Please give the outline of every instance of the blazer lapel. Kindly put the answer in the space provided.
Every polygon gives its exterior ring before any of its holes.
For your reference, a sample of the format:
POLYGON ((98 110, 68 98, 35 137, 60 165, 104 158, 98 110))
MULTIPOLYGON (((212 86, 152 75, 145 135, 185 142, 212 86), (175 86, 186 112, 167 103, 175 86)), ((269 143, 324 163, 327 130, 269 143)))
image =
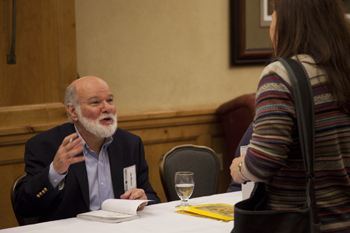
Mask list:
MULTIPOLYGON (((88 209, 90 209, 89 193, 89 189, 88 182, 86 166, 85 161, 74 164, 73 163, 70 167, 77 179, 82 193, 83 194, 83 198, 86 204, 88 209)), ((83 154, 82 153, 77 156, 83 156, 83 154)))
POLYGON ((123 159, 122 152, 123 154, 122 147, 115 141, 115 137, 114 140, 108 147, 108 153, 110 165, 111 175, 113 187, 115 198, 119 198, 119 195, 123 194, 124 192, 123 167, 123 159))
MULTIPOLYGON (((87 207, 87 209, 90 209, 89 193, 89 189, 88 182, 86 166, 85 161, 82 162, 74 164, 71 165, 70 168, 76 177, 78 181, 81 191, 82 192, 84 201, 87 207)), ((65 135, 66 136, 75 132, 76 132, 73 124, 67 124, 66 132, 64 133, 65 135)), ((76 156, 83 156, 83 153, 80 153, 80 154, 76 156)))

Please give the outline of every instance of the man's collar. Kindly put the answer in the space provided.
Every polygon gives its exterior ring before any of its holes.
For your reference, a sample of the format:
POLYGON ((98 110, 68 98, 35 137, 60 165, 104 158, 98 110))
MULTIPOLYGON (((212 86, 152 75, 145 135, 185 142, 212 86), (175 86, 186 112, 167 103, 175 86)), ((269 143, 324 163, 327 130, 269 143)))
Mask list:
MULTIPOLYGON (((108 146, 113 140, 113 136, 112 136, 105 138, 103 145, 103 146, 107 145, 108 146)), ((80 134, 75 124, 74 125, 75 131, 77 132, 78 136, 79 137, 81 138, 85 149, 86 145, 87 146, 85 141, 84 139, 80 134)))

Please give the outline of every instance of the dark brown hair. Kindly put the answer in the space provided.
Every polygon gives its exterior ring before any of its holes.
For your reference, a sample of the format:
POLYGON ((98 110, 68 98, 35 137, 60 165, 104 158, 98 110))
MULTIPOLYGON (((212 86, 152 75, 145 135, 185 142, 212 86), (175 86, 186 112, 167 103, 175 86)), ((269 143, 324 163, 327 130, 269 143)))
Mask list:
POLYGON ((277 20, 276 25, 275 41, 277 42, 273 56, 286 58, 299 54, 308 54, 314 59, 317 66, 323 67, 327 74, 327 85, 331 93, 345 112, 350 113, 350 31, 348 19, 346 17, 340 0, 275 0, 275 8, 277 20))

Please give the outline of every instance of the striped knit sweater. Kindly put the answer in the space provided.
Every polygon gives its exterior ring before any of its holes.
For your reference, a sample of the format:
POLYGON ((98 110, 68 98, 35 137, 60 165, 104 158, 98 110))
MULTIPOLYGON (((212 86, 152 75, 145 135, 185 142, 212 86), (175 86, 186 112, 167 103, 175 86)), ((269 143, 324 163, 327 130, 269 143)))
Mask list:
MULTIPOLYGON (((268 209, 290 209, 301 208, 305 201, 305 173, 300 148, 292 88, 286 71, 280 62, 275 62, 265 67, 261 77, 256 95, 256 114, 253 125, 254 131, 245 159, 244 164, 246 171, 254 177, 265 182, 267 191, 269 193, 268 204, 268 209)), ((350 182, 349 178, 350 170, 350 116, 345 114, 337 105, 327 89, 325 71, 305 62, 314 62, 309 56, 301 55, 299 57, 303 63, 309 75, 313 91, 315 106, 315 174, 316 178, 315 185, 318 214, 322 224, 322 232, 350 232, 350 182)))

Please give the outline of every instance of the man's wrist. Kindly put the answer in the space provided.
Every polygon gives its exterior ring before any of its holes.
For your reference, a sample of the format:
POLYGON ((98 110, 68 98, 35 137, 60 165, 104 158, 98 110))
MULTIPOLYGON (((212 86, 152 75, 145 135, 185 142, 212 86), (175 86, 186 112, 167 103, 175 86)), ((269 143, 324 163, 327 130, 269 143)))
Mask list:
MULTIPOLYGON (((62 174, 56 173, 58 172, 54 169, 53 165, 53 161, 50 165, 49 172, 49 178, 50 182, 54 188, 57 188, 61 182, 65 177, 67 174, 67 172, 61 175, 62 174)), ((61 187, 60 189, 62 189, 61 187)))

